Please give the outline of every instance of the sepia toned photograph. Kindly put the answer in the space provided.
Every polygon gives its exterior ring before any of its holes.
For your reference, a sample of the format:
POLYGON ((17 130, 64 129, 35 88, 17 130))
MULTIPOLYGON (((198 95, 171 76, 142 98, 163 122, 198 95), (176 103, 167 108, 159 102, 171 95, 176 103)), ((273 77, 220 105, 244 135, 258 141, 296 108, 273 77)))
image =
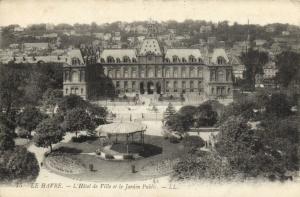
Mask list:
POLYGON ((236 0, 89 0, 11 0, 0 0, 0 197, 23 196, 129 196, 300 196, 300 13, 300 0, 236 0))

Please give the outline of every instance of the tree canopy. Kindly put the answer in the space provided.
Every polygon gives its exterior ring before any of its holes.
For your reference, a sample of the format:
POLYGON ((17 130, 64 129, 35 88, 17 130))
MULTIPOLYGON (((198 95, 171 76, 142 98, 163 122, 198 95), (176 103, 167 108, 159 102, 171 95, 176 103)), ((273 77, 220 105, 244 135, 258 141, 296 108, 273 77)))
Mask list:
POLYGON ((17 124, 21 127, 25 129, 30 132, 34 130, 37 126, 45 117, 45 115, 41 113, 39 109, 33 106, 28 105, 28 106, 25 107, 22 112, 18 115, 18 119, 17 124))
POLYGON ((269 61, 268 54, 265 52, 254 50, 251 47, 246 53, 242 53, 241 55, 241 59, 246 68, 245 75, 245 80, 243 80, 247 82, 247 84, 246 88, 249 90, 254 90, 255 84, 255 78, 256 74, 263 74, 263 65, 264 65, 269 61))
POLYGON ((6 125, 1 122, 0 123, 0 151, 12 150, 15 146, 15 143, 13 139, 12 132, 6 125))
POLYGON ((35 131, 34 140, 36 146, 41 147, 50 147, 50 151, 52 151, 52 145, 61 141, 62 140, 64 135, 66 134, 64 132, 53 118, 47 118, 38 125, 35 131))
POLYGON ((35 181, 35 180, 39 173, 39 167, 38 162, 34 154, 30 152, 27 151, 25 147, 17 147, 13 150, 10 150, 2 152, 1 151, 0 158, 0 182, 11 183, 9 182, 15 181, 20 182, 24 182, 26 183, 35 181))
POLYGON ((279 70, 278 71, 277 77, 280 83, 285 87, 286 87, 289 85, 290 81, 294 79, 297 74, 300 70, 300 54, 290 51, 285 51, 276 56, 276 65, 279 70))
POLYGON ((266 104, 266 113, 280 117, 283 117, 287 116, 291 114, 291 104, 288 99, 286 95, 281 93, 274 93, 276 94, 272 94, 270 99, 266 104))
POLYGON ((77 137, 77 133, 82 130, 91 130, 95 129, 96 125, 88 113, 85 109, 77 108, 75 108, 68 111, 65 118, 66 126, 67 130, 75 133, 77 137))

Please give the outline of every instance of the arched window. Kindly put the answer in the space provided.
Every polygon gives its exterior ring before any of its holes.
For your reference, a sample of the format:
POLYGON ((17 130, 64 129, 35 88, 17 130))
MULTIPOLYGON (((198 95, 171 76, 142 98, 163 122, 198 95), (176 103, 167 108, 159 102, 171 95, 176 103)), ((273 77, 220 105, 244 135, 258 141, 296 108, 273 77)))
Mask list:
POLYGON ((173 75, 174 77, 178 77, 178 68, 175 67, 173 70, 173 75))
POLYGON ((137 77, 136 73, 136 69, 132 69, 132 77, 135 77, 133 78, 137 77))
POLYGON ((124 70, 124 78, 128 78, 129 77, 128 70, 126 67, 124 70))
POLYGON ((170 77, 171 73, 170 74, 170 69, 168 68, 166 68, 166 69, 165 73, 166 71, 165 75, 166 77, 170 77))
POLYGON ((224 81, 224 73, 221 69, 219 72, 218 70, 218 81, 224 81))
POLYGON ((192 55, 190 55, 189 58, 189 62, 196 62, 196 60, 194 56, 192 55))
POLYGON ((167 58, 166 57, 165 62, 169 63, 171 61, 169 60, 171 59, 167 58))
POLYGON ((85 71, 80 71, 80 79, 78 80, 82 81, 85 81, 85 71))
POLYGON ((111 78, 113 77, 113 74, 112 70, 109 70, 108 73, 108 77, 111 78))
POLYGON ((148 77, 152 78, 153 76, 154 78, 154 71, 151 67, 148 71, 148 77))
POLYGON ((183 62, 185 62, 183 63, 187 62, 185 58, 183 56, 182 61, 183 62))
POLYGON ((112 56, 108 56, 107 58, 107 62, 110 63, 115 63, 115 61, 113 57, 112 56))
POLYGON ((128 56, 124 56, 123 59, 124 64, 125 63, 129 63, 130 62, 130 58, 128 56))
POLYGON ((69 71, 65 71, 65 81, 70 80, 70 72, 69 71))
POLYGON ((132 62, 136 63, 136 61, 137 63, 136 58, 132 58, 132 62))
POLYGON ((203 73, 202 70, 203 69, 199 67, 198 70, 198 77, 202 77, 203 73))
POLYGON ((227 90, 227 94, 230 94, 231 93, 231 89, 229 87, 227 90))
POLYGON ((116 71, 116 78, 120 78, 121 77, 121 73, 119 69, 117 70, 116 71))
POLYGON ((161 73, 162 75, 161 71, 162 72, 160 67, 159 69, 158 67, 157 72, 157 77, 161 77, 161 73))
POLYGON ((215 70, 211 70, 210 73, 210 81, 215 81, 216 79, 216 71, 215 70))
POLYGON ((194 81, 190 81, 190 91, 193 92, 194 90, 194 81))
POLYGON ((145 76, 145 70, 143 68, 141 71, 141 77, 144 78, 145 76))
POLYGON ((100 61, 101 63, 105 63, 105 59, 103 58, 101 58, 100 61))
POLYGON ((182 77, 186 77, 186 68, 184 67, 182 67, 181 71, 182 77))
POLYGON ((120 58, 116 58, 116 63, 120 63, 121 62, 120 58))
POLYGON ((79 80, 79 75, 81 74, 77 73, 79 72, 73 71, 71 75, 71 81, 74 82, 78 82, 79 80))
POLYGON ((220 56, 217 58, 217 64, 222 65, 226 63, 226 61, 224 57, 220 56))
POLYGON ((203 60, 200 58, 198 58, 198 62, 201 63, 203 63, 203 60))
POLYGON ((179 91, 176 89, 178 89, 178 85, 177 81, 174 81, 173 88, 174 88, 174 92, 175 92, 179 91))
POLYGON ((166 81, 166 92, 169 92, 169 90, 171 87, 170 82, 168 81, 166 81))
POLYGON ((195 71, 194 67, 190 67, 190 71, 189 76, 191 77, 195 77, 195 71))
POLYGON ((179 58, 177 58, 179 57, 175 55, 172 57, 172 61, 175 63, 176 63, 180 62, 179 58))

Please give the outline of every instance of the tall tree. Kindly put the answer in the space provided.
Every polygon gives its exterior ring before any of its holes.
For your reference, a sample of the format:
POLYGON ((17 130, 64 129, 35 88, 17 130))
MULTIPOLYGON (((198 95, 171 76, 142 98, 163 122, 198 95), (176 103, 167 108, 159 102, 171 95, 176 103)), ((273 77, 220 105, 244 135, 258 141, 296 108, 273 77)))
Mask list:
POLYGON ((292 79, 294 79, 294 78, 300 70, 300 54, 290 51, 285 51, 276 56, 276 66, 277 66, 279 70, 278 71, 277 77, 280 83, 285 87, 287 87, 292 79))
POLYGON ((171 104, 173 103, 169 103, 167 109, 166 107, 166 111, 164 113, 164 117, 167 118, 167 117, 175 114, 176 112, 176 111, 173 105, 171 104))
POLYGON ((195 125, 196 127, 207 126, 212 126, 217 122, 218 116, 217 112, 212 109, 212 105, 209 103, 204 103, 199 106, 194 114, 195 125))
POLYGON ((87 107, 87 102, 83 100, 80 96, 74 95, 71 95, 63 97, 63 99, 59 102, 58 107, 58 111, 63 114, 64 114, 68 113, 66 112, 75 108, 79 108, 86 109, 87 107))
POLYGON ((46 147, 46 148, 50 147, 50 152, 52 152, 52 145, 59 142, 63 139, 63 137, 65 134, 56 121, 55 121, 51 118, 47 118, 38 125, 35 131, 36 131, 34 138, 35 145, 39 147, 46 147))
POLYGON ((19 65, 7 64, 9 65, 0 65, 0 109, 1 109, 7 114, 8 114, 13 110, 20 107, 23 104, 22 97, 24 94, 24 89, 23 91, 24 83, 23 85, 24 80, 27 76, 27 71, 19 65))
POLYGON ((25 129, 31 134, 31 133, 43 119, 45 116, 45 115, 41 113, 39 109, 33 106, 27 105, 24 109, 18 116, 18 120, 17 122, 19 126, 25 129))
POLYGON ((92 119, 85 109, 78 108, 74 108, 74 109, 68 111, 66 115, 65 120, 67 130, 75 133, 76 137, 77 137, 79 131, 84 130, 93 130, 95 127, 96 126, 92 119))
POLYGON ((63 92, 59 89, 52 89, 50 88, 45 91, 47 92, 44 92, 42 100, 42 103, 45 110, 49 110, 53 116, 55 112, 55 108, 59 103, 62 100, 63 96, 63 92))
POLYGON ((241 59, 246 68, 245 75, 245 79, 248 83, 248 88, 251 90, 253 90, 255 86, 255 78, 256 74, 263 74, 263 65, 265 65, 268 61, 268 55, 266 52, 262 52, 257 50, 253 50, 251 47, 246 53, 242 53, 241 55, 241 59))

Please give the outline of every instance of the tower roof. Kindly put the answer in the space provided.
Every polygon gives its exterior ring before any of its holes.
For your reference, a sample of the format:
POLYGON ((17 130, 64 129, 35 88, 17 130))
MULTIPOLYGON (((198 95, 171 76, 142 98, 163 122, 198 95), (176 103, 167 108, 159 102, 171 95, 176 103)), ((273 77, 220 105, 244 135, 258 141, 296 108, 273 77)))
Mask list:
POLYGON ((162 52, 158 42, 157 39, 151 38, 149 38, 144 40, 140 50, 140 55, 152 54, 157 55, 162 55, 162 52))

